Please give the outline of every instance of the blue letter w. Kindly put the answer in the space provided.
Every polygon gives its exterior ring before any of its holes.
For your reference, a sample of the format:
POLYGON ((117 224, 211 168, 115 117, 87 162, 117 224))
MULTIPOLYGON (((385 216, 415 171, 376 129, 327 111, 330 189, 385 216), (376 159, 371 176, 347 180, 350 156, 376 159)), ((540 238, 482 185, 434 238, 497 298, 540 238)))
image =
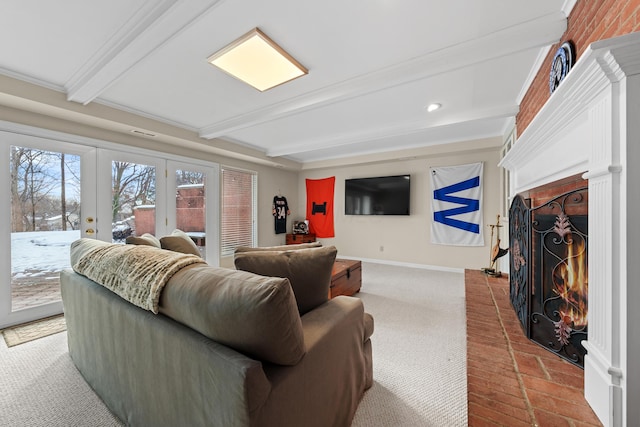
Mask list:
POLYGON ((464 206, 455 208, 434 212, 434 221, 442 223, 446 225, 477 234, 479 233, 479 224, 471 223, 451 218, 453 216, 473 212, 479 210, 479 200, 465 198, 461 197, 451 196, 450 194, 473 188, 478 187, 480 183, 480 177, 479 176, 457 183, 440 189, 434 190, 434 199, 437 200, 459 204, 464 206))

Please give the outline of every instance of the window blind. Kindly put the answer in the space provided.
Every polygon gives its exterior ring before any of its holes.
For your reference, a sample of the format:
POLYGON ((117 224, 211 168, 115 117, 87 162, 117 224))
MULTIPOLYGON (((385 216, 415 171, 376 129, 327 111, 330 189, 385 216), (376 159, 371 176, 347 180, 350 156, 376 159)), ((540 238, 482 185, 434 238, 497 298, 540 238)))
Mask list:
POLYGON ((253 172, 241 171, 232 169, 222 168, 222 204, 221 227, 221 256, 232 256, 237 246, 255 246, 257 239, 256 223, 257 201, 257 175, 253 172))

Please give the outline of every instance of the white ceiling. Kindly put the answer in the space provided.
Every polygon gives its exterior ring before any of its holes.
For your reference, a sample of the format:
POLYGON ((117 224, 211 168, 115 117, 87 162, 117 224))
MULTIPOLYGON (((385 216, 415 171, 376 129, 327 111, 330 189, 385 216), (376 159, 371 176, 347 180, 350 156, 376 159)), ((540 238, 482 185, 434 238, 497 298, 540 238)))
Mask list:
POLYGON ((240 145, 239 150, 250 148, 271 158, 284 158, 304 164, 335 158, 500 136, 509 130, 521 99, 548 48, 566 31, 566 17, 576 0, 326 0, 321 2, 270 0, 3 0, 0 16, 0 74, 63 93, 74 106, 100 104, 194 132, 203 145, 216 145, 220 139, 240 145), (208 64, 207 57, 254 27, 258 27, 310 70, 308 75, 261 93, 208 64), (433 102, 442 103, 442 109, 429 114, 424 107, 433 102))

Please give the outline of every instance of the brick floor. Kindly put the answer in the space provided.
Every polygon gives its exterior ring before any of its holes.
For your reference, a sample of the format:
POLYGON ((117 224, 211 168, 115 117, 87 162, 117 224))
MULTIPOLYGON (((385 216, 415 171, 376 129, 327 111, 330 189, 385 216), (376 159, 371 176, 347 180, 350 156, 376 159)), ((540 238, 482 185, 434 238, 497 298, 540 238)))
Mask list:
POLYGON ((49 273, 40 277, 34 278, 24 278, 17 280, 12 280, 12 311, 15 311, 61 300, 61 294, 59 280, 59 273, 49 273))
POLYGON ((530 341, 525 337, 509 299, 509 285, 507 277, 493 278, 479 271, 465 270, 467 326, 467 356, 469 423, 470 427, 493 426, 515 427, 519 426, 562 427, 602 426, 585 399, 583 393, 583 370, 530 341))

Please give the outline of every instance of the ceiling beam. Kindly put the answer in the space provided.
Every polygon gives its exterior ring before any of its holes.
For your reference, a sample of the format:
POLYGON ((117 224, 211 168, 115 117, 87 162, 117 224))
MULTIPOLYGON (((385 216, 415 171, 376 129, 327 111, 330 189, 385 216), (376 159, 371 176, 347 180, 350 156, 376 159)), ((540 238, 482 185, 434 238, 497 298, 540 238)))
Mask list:
POLYGON ((206 11, 224 0, 147 0, 110 39, 79 69, 74 74, 64 86, 67 96, 67 100, 76 102, 86 105, 96 98, 111 85, 121 78, 130 69, 176 35, 184 28, 203 15, 206 11))
POLYGON ((455 45, 409 60, 405 62, 344 81, 331 86, 322 88, 303 95, 209 125, 199 131, 200 136, 207 139, 224 136, 238 130, 248 128, 265 122, 282 118, 328 105, 411 82, 511 55, 524 50, 544 47, 557 42, 566 29, 566 17, 563 12, 557 12, 522 23, 455 45))
POLYGON ((356 145, 361 143, 400 137, 430 130, 462 124, 495 119, 501 119, 514 116, 518 113, 519 109, 518 105, 510 105, 491 108, 480 111, 473 110, 466 113, 460 114, 456 117, 436 122, 428 122, 424 120, 400 123, 384 128, 369 129, 365 131, 347 134, 342 134, 319 139, 309 140, 298 144, 285 146, 267 151, 266 155, 270 157, 289 156, 317 151, 320 146, 322 150, 333 148, 344 148, 350 145, 356 145))

